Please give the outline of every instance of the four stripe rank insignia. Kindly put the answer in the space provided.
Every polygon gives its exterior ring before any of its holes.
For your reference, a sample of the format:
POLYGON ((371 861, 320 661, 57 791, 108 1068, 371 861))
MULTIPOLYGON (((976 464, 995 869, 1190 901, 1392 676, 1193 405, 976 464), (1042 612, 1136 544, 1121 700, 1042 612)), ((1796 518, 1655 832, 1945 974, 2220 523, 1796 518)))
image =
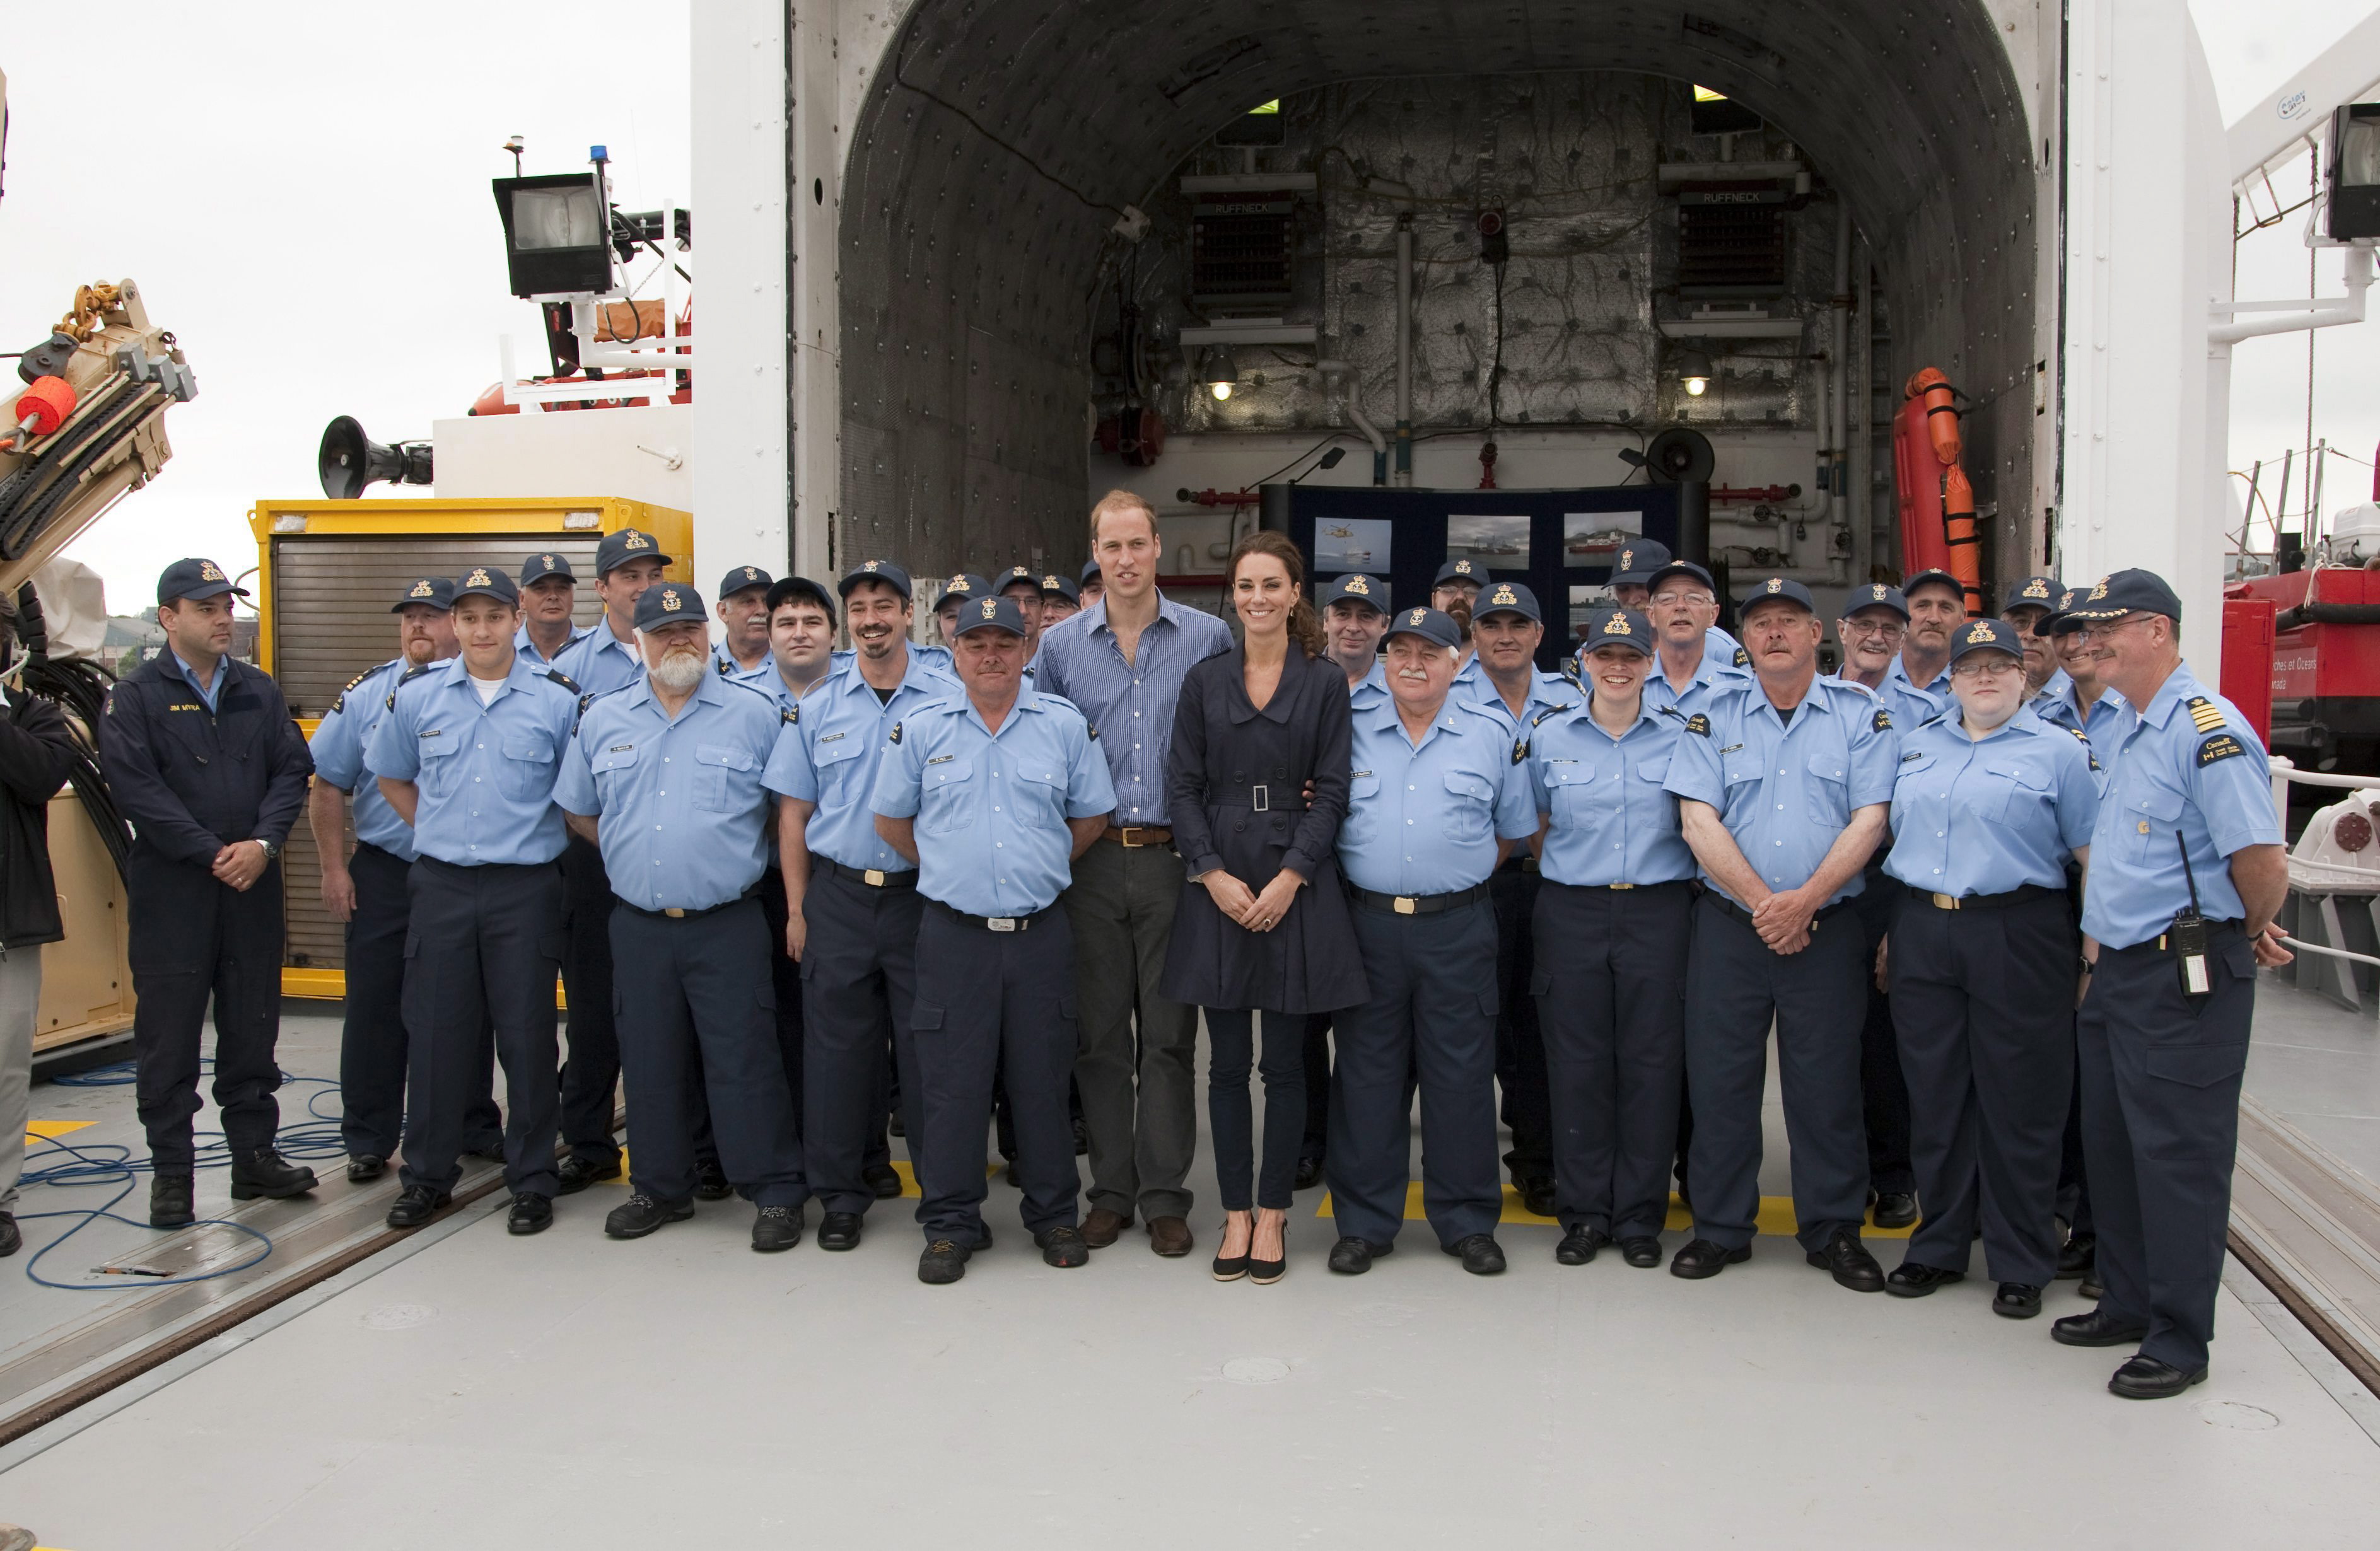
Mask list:
POLYGON ((2213 733, 2220 731, 2227 725, 2222 710, 2204 697, 2192 697, 2186 703, 2196 730, 2202 733, 2213 733))

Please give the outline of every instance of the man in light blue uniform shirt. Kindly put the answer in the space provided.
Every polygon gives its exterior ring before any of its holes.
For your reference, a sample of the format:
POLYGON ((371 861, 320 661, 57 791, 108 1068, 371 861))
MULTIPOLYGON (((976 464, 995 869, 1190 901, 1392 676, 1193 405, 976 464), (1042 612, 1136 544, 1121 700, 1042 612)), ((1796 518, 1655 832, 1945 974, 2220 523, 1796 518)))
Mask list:
POLYGON ((1539 964, 1531 988, 1540 1010, 1548 1072, 1558 1217, 1566 1231, 1555 1253, 1558 1264, 1584 1265, 1615 1241, 1630 1266, 1658 1266, 1682 1084, 1683 1011, 1695 861, 1680 830, 1677 803, 1664 786, 1684 718, 1653 710, 1643 697, 1655 647, 1653 627, 1641 612, 1600 608, 1589 613, 1580 658, 1581 694, 1574 702, 1531 718, 1526 765, 1540 821, 1540 886, 1532 925, 1539 964))
POLYGON ((695 1213, 697 1099, 687 1084, 698 1072, 722 1168, 757 1208, 750 1246, 763 1254, 793 1248, 801 1239, 807 1191, 794 1111, 773 1029, 767 928, 758 895, 771 825, 762 773, 792 716, 747 686, 722 681, 709 659, 709 619, 696 589, 665 581, 643 592, 633 617, 649 672, 643 681, 589 702, 563 761, 553 797, 574 830, 599 844, 616 903, 609 923, 615 960, 637 967, 618 983, 618 1022, 630 1125, 632 1194, 606 1217, 607 1236, 638 1239, 695 1213))
MULTIPOLYGON (((416 854, 410 826, 395 813, 365 769, 364 752, 399 683, 456 655, 458 648, 451 615, 454 583, 446 577, 421 577, 411 583, 390 611, 399 616, 400 656, 353 679, 322 717, 309 743, 317 778, 309 797, 309 818, 321 865, 321 893, 326 913, 346 924, 340 1081, 343 1101, 341 1128, 350 1181, 360 1184, 382 1177, 401 1139, 407 1042, 400 1008, 409 917, 408 872, 416 854), (346 798, 352 794, 357 844, 351 858, 346 846, 346 798)), ((501 1117, 492 1099, 492 1043, 481 1059, 482 1086, 467 1122, 469 1150, 501 1156, 501 1117)))
POLYGON ((1965 621, 1964 585, 1946 571, 1927 570, 1905 578, 1900 589, 1908 623, 1902 647, 1876 692, 1891 713, 1895 728, 1904 732, 1943 714, 1951 705, 1948 666, 1953 634, 1965 621))
POLYGON ((566 557, 555 552, 542 552, 524 557, 516 581, 522 599, 523 623, 516 634, 515 646, 522 659, 538 669, 557 664, 563 653, 585 638, 590 630, 574 624, 576 578, 566 557))
POLYGON ((1665 784, 1682 801, 1681 822, 1707 887, 1697 908, 1685 1010, 1687 1073, 1695 1112, 1690 1156, 1695 1238, 1672 1257, 1672 1274, 1700 1279, 1749 1257, 1757 1215, 1767 1045, 1774 1023, 1800 1240, 1807 1259, 1855 1291, 1880 1290, 1884 1273, 1859 1241, 1869 1181, 1861 1111, 1859 1025, 1868 960, 1856 921, 1841 915, 1862 887, 1861 870, 1883 836, 1895 754, 1889 714, 1862 689, 1816 678, 1815 655, 1823 629, 1807 589, 1790 578, 1767 577, 1743 598, 1741 616, 1756 682, 1723 690, 1685 722, 1665 784))
POLYGON ((387 1216, 390 1228, 418 1228, 451 1199, 471 1104, 483 1090, 480 1027, 490 1021, 507 1084, 506 1185, 514 1193, 507 1229, 522 1235, 550 1227, 556 1189, 557 1034, 553 991, 563 891, 555 862, 565 847, 565 823, 551 795, 578 709, 576 686, 557 673, 521 662, 512 644, 519 621, 516 586, 501 569, 476 566, 455 583, 454 616, 461 654, 399 686, 365 754, 390 806, 412 826, 418 858, 410 872, 409 960, 402 997, 410 1065, 400 1194, 387 1216))
POLYGON ((2224 1254, 2240 1098, 2259 967, 2290 961, 2271 923, 2288 891, 2288 864, 2263 745, 2238 710, 2198 681, 2179 654, 2180 600, 2162 578, 2133 569, 2103 578, 2067 610, 2107 685, 2140 711, 2115 751, 2092 837, 2082 918, 2085 957, 2095 962, 2078 1026, 2083 1127, 2104 1294, 2094 1313, 2058 1320, 2052 1334, 2065 1345, 2139 1345, 2109 1382, 2111 1392, 2132 1400, 2174 1397, 2204 1378, 2224 1254))
POLYGON ((905 718, 963 691, 908 647, 913 610, 910 576, 895 563, 870 559, 845 574, 839 584, 857 660, 830 675, 802 701, 769 764, 763 781, 778 797, 779 865, 787 950, 799 959, 805 1023, 801 1097, 807 1178, 826 1210, 818 1239, 821 1250, 856 1248, 868 1206, 902 1192, 887 1142, 887 1048, 899 1065, 904 1127, 914 1173, 923 1151, 922 1090, 911 1019, 917 981, 916 950, 923 907, 915 865, 877 832, 871 799, 891 730, 905 718))
MULTIPOLYGON (((597 847, 573 833, 560 861, 565 891, 563 976, 569 1013, 569 1058, 561 1073, 561 1134, 569 1153, 560 1166, 560 1189, 566 1194, 621 1174, 619 1149, 612 1132, 620 1066, 613 1007, 613 963, 608 925, 613 898, 597 847)), ((672 561, 650 534, 628 527, 606 535, 598 543, 596 571, 604 614, 589 633, 559 658, 555 667, 588 697, 601 697, 639 681, 645 670, 635 641, 634 612, 641 592, 659 582, 672 561)), ((698 1194, 707 1200, 729 1194, 729 1182, 712 1161, 704 1169, 698 1194)))
POLYGON ((917 948, 917 985, 913 1011, 924 1134, 919 1216, 928 1242, 917 1274, 929 1285, 954 1282, 990 1237, 980 1209, 987 1190, 983 1146, 998 1066, 1015 1115, 1024 1219, 1049 1266, 1080 1267, 1090 1254, 1076 1223, 1079 1193, 1066 1091, 1075 1051, 1074 937, 1067 912, 1056 907, 1072 863, 1095 842, 1115 809, 1115 793, 1091 726, 1071 703, 1022 686, 1026 627, 1013 600, 984 596, 961 608, 953 640, 965 689, 893 723, 871 799, 880 836, 919 867, 917 887, 927 902, 917 948))
MULTIPOLYGON (((1641 540, 1622 551, 1623 561, 1632 556, 1643 565, 1645 551, 1655 551, 1659 562, 1647 571, 1622 573, 1643 576, 1641 585, 1615 586, 1615 591, 1638 595, 1643 601, 1621 606, 1641 609, 1658 637, 1657 658, 1644 687, 1648 708, 1657 713, 1675 709, 1680 720, 1705 709, 1712 695, 1727 685, 1750 682, 1751 673, 1740 643, 1711 624, 1718 612, 1716 584, 1708 571, 1694 563, 1670 561, 1659 545, 1641 540)), ((1592 637, 1579 643, 1582 653, 1592 648, 1592 637)))
POLYGON ((769 599, 774 580, 767 571, 754 565, 731 566, 721 581, 715 608, 723 630, 722 640, 711 648, 713 665, 719 677, 762 685, 774 665, 771 640, 769 599))
MULTIPOLYGON (((1545 1057, 1536 1000, 1529 992, 1536 963, 1532 928, 1538 886, 1537 861, 1526 847, 1515 847, 1491 878, 1491 896, 1498 926, 1497 1072, 1501 1119, 1512 1133, 1512 1145, 1502 1161, 1526 1209, 1538 1216, 1552 1217, 1555 1205, 1553 1142, 1548 1104, 1545 1057)), ((1475 605, 1473 679, 1466 688, 1459 676, 1454 692, 1505 715, 1521 734, 1540 713, 1582 697, 1573 683, 1536 668, 1536 658, 1545 634, 1539 605, 1531 588, 1518 582, 1494 581, 1480 592, 1475 605)))
POLYGON ((1154 511, 1140 497, 1118 490, 1092 510, 1092 540, 1106 586, 1099 600, 1044 634, 1036 664, 1037 691, 1072 701, 1098 732, 1118 801, 1098 843, 1075 862, 1065 899, 1075 938, 1082 1046, 1077 1069, 1092 1175, 1083 1236, 1094 1250, 1111 1245, 1137 1213, 1147 1226, 1153 1253, 1172 1258, 1190 1251, 1188 1173, 1196 1150, 1197 1109, 1194 1072, 1197 1011, 1161 996, 1160 983, 1185 871, 1173 847, 1167 800, 1167 761, 1182 684, 1196 662, 1232 648, 1232 634, 1220 618, 1164 598, 1156 580, 1163 551, 1154 511))
POLYGON ((774 582, 764 598, 771 649, 764 671, 741 681, 771 697, 783 709, 791 709, 852 660, 853 653, 832 649, 836 613, 834 600, 821 585, 802 576, 788 576, 774 582))
POLYGON ((1954 708, 1941 719, 1902 733, 1891 815, 1895 838, 1885 869, 1900 885, 1885 957, 1912 1124, 1913 1169, 1925 1219, 1886 1286, 1896 1296, 1921 1297, 1964 1278, 1979 1231, 2002 1317, 2034 1318, 2059 1261, 2055 1221, 2062 1134, 2071 1097, 2075 934, 2068 900, 2067 864, 2087 849, 2098 799, 2084 745, 2024 708, 2024 637, 2005 621, 1973 620, 1958 630, 1950 667, 1954 708))
POLYGON ((1715 624, 1718 614, 1716 585, 1707 568, 1692 562, 1676 560, 1665 544, 1640 538, 1628 540, 1617 554, 1609 584, 1616 606, 1644 612, 1667 646, 1692 638, 1673 625, 1680 608, 1692 607, 1698 620, 1705 657, 1718 668, 1749 677, 1748 659, 1737 639, 1715 624), (1703 592, 1697 597, 1685 588, 1670 603, 1659 603, 1659 595, 1682 579, 1699 579, 1703 592))
POLYGON ((1339 1014, 1326 1168, 1340 1239, 1329 1254, 1332 1271, 1359 1275, 1392 1248, 1402 1223, 1409 1175, 1410 1072, 1417 1072, 1422 1103, 1425 1213, 1442 1247, 1474 1274, 1496 1275, 1506 1264, 1492 1232, 1501 1213, 1496 1151, 1495 1044, 1497 921, 1488 885, 1498 866, 1537 828, 1520 742, 1506 713, 1450 695, 1461 635, 1453 620, 1439 610, 1415 608, 1396 613, 1386 635, 1389 700, 1354 714, 1350 808, 1338 842, 1371 1000, 1339 1014))

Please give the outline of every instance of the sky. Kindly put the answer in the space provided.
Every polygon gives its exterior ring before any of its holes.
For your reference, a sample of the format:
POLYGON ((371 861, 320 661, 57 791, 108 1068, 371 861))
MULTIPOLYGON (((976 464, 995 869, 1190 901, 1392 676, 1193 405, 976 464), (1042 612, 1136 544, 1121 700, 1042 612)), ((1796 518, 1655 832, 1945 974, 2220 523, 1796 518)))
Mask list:
MULTIPOLYGON (((458 416, 498 374, 498 336, 510 332, 524 362, 542 355, 535 309, 509 297, 490 178, 511 173, 506 136, 527 137, 526 172, 583 168, 590 143, 608 145, 617 199, 630 209, 686 199, 689 184, 687 0, 510 0, 502 6, 411 0, 398 20, 387 7, 250 1, 232 9, 124 0, 98 35, 74 7, 17 7, 0 42, 12 115, 0 224, 0 349, 39 342, 79 283, 132 276, 188 354, 201 394, 166 418, 176 456, 153 486, 127 500, 69 550, 108 578, 111 608, 128 613, 150 602, 154 576, 175 557, 200 552, 244 571, 255 557, 245 515, 258 498, 316 496, 315 451, 324 423, 348 413, 380 442, 428 436, 431 419, 458 416)), ((2364 0, 2193 0, 2227 120, 2237 117, 2372 8, 2364 0)), ((2314 430, 2364 462, 2329 465, 2331 507, 2365 498, 2380 427, 2380 321, 2316 336, 2314 430)), ((2246 341, 2236 352, 2230 454, 2238 469, 2306 442, 2306 336, 2246 341)), ((2309 294, 2301 216, 2239 245, 2238 295, 2271 297, 2309 294)), ((2323 256, 2321 294, 2338 294, 2339 260, 2323 256)))

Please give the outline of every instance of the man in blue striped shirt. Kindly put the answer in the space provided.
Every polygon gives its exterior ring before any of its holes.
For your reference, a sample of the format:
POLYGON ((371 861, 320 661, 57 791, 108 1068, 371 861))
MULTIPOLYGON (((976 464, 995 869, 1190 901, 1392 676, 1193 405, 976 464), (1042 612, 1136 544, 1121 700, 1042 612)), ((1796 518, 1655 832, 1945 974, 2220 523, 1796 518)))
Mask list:
POLYGON ((1178 1257, 1192 1249, 1186 1178, 1197 1139, 1194 1061, 1197 1010, 1167 1000, 1157 990, 1184 873, 1172 840, 1164 782, 1178 696, 1191 666, 1232 646, 1221 620, 1163 598, 1156 584, 1162 547, 1153 509, 1138 495, 1113 490, 1091 512, 1092 550, 1106 582, 1102 598, 1044 633, 1036 661, 1036 690, 1071 700, 1090 722, 1110 766, 1117 805, 1100 839, 1073 863, 1072 884, 1063 896, 1075 936, 1080 1046, 1077 1071, 1093 1177, 1084 1239, 1094 1249, 1111 1245, 1137 1211, 1145 1219, 1155 1253, 1178 1257), (1140 1013, 1137 1042, 1133 1029, 1135 991, 1140 1013))

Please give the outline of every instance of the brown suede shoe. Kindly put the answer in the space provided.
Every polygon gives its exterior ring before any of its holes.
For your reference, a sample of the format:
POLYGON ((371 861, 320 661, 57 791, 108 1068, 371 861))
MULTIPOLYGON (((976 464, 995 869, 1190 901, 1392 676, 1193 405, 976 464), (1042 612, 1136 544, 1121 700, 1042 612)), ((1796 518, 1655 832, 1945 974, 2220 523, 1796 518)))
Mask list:
POLYGON ((1080 1231, 1085 1243, 1094 1249, 1109 1247, 1115 1243, 1122 1230, 1131 1223, 1132 1217, 1105 1207, 1093 1207, 1083 1221, 1080 1231))
POLYGON ((1150 1218, 1147 1228, 1154 1253, 1164 1257, 1179 1257, 1188 1254, 1193 1247, 1193 1236, 1184 1218, 1169 1216, 1150 1218))

